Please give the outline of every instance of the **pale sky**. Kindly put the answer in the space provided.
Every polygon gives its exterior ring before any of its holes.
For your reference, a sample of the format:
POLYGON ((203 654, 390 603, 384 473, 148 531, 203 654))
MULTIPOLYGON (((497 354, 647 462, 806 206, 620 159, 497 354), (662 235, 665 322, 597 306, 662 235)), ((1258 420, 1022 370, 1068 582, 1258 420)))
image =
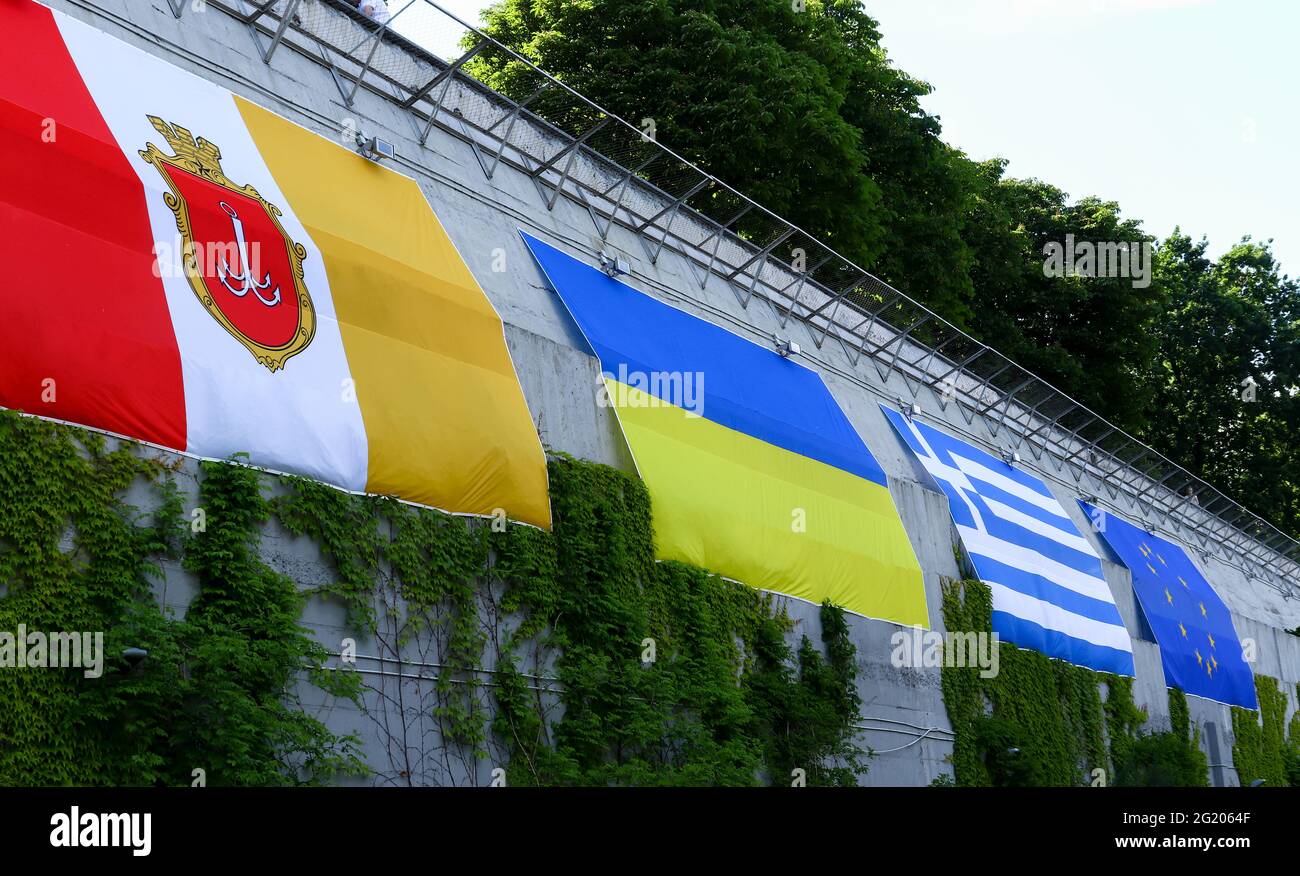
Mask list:
MULTIPOLYGON (((1246 234, 1273 241, 1284 270, 1300 275, 1300 119, 1300 4, 1291 0, 865 0, 867 11, 880 22, 884 46, 899 67, 935 86, 923 106, 942 119, 944 139, 977 160, 998 156, 1008 159, 1010 175, 1042 178, 1076 197, 1094 195, 1119 202, 1126 216, 1142 220, 1147 231, 1163 238, 1177 225, 1195 238, 1206 235, 1216 256, 1246 234)), ((438 0, 441 6, 475 24, 485 0, 438 0)))

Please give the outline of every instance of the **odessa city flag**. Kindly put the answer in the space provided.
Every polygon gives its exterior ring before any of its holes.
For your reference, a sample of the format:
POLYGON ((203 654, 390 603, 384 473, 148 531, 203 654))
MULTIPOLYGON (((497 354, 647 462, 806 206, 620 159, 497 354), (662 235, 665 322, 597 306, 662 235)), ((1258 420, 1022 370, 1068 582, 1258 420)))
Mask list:
POLYGON ((96 428, 212 459, 245 452, 254 465, 306 476, 353 491, 386 494, 456 513, 500 514, 546 528, 550 525, 545 458, 507 349, 501 320, 456 250, 415 181, 88 26, 27 0, 1 0, 0 27, 8 44, 25 50, 0 53, 0 134, 7 157, 0 169, 0 254, 7 271, 0 298, 0 406, 96 428))
POLYGON ((744 584, 817 602, 827 599, 855 613, 909 625, 929 626, 922 574, 887 487, 886 476, 817 373, 729 331, 648 296, 527 234, 523 235, 549 284, 555 289, 599 359, 604 382, 597 400, 613 408, 652 502, 657 556, 705 567, 744 584))
POLYGON ((1081 500, 1079 505, 1093 522, 1100 537, 1129 569, 1138 602, 1159 647, 1166 684, 1186 693, 1253 710, 1259 708, 1253 672, 1243 655, 1243 649, 1228 608, 1181 546, 1081 500))

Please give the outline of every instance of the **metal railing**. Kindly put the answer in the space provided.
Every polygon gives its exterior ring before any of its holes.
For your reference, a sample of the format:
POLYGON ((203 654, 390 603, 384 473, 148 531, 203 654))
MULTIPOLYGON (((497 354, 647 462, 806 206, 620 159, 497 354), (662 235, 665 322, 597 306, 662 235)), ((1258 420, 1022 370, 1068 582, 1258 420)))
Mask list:
POLYGON ((792 318, 807 325, 818 348, 837 343, 855 368, 872 366, 881 382, 900 374, 914 400, 956 407, 968 425, 982 417, 1005 450, 1053 457, 1086 497, 1130 497, 1149 523, 1160 522, 1190 536, 1198 550, 1215 553, 1287 596, 1300 595, 1300 543, 1202 480, 1078 402, 663 145, 641 129, 607 111, 431 0, 397 0, 387 23, 371 22, 342 0, 209 0, 209 4, 245 22, 266 64, 283 47, 298 52, 329 68, 345 104, 351 106, 362 89, 402 106, 410 115, 423 145, 435 128, 468 142, 488 179, 504 164, 531 177, 551 209, 562 195, 586 209, 603 241, 616 224, 636 232, 651 263, 667 248, 689 260, 702 289, 711 275, 726 279, 744 308, 759 300, 771 307, 784 327, 792 318), (475 80, 465 68, 473 62, 512 67, 516 91, 531 95, 520 101, 511 100, 475 80))

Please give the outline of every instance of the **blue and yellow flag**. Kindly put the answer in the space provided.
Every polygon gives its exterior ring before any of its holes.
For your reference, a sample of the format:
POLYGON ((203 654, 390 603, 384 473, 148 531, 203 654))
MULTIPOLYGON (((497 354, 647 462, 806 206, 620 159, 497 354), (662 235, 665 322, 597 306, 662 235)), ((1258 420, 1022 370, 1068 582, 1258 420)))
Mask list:
POLYGON ((600 360, 604 379, 597 401, 613 407, 652 501, 658 557, 692 563, 755 587, 818 602, 827 598, 852 612, 905 624, 928 626, 922 574, 887 487, 885 475, 817 373, 722 328, 652 298, 526 234, 528 246, 600 360))
POLYGON ((1167 685, 1207 699, 1251 709, 1258 709, 1252 669, 1243 658, 1242 647, 1233 624, 1230 611, 1181 547, 1132 524, 1114 514, 1079 501, 1101 537, 1130 570, 1138 600, 1159 646, 1167 685))

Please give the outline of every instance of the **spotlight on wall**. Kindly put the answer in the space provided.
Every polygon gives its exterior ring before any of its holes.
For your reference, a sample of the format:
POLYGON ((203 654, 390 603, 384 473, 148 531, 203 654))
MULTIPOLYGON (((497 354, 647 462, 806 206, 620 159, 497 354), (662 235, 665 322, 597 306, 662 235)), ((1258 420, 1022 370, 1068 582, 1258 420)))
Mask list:
POLYGON ((1015 450, 1003 450, 1001 453, 1002 460, 1009 465, 1020 463, 1021 459, 1020 455, 1015 450))
POLYGON ((395 145, 378 137, 371 137, 362 132, 357 132, 356 137, 357 153, 375 162, 385 159, 392 160, 396 158, 395 145))
POLYGON ((784 339, 774 333, 773 337, 776 351, 782 358, 787 358, 801 354, 801 349, 798 343, 788 339, 784 339))
POLYGON ((900 397, 898 401, 899 410, 909 419, 915 416, 919 416, 922 412, 921 406, 915 402, 906 402, 900 397))
POLYGON ((602 249, 598 254, 599 261, 602 269, 609 277, 616 277, 622 275, 626 275, 630 273, 630 265, 626 259, 620 256, 611 254, 602 249))

